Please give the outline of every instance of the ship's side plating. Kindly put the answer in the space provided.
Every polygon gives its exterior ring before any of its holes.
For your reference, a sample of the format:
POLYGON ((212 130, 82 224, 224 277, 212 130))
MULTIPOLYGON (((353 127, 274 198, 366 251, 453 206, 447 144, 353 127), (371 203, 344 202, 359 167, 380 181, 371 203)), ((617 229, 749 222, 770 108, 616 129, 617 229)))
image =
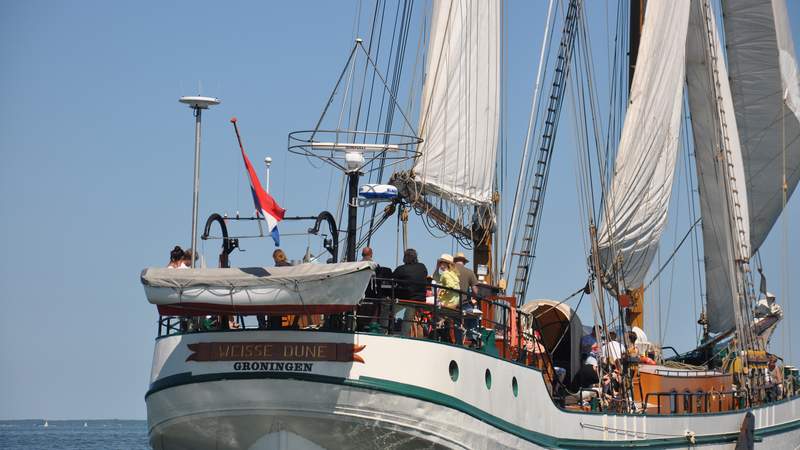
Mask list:
MULTIPOLYGON (((378 445, 391 448, 417 448, 421 446, 452 448, 620 447, 685 447, 693 441, 698 445, 728 449, 736 442, 745 412, 667 416, 583 413, 561 410, 552 401, 539 371, 478 352, 437 342, 369 334, 252 330, 242 331, 195 333, 162 337, 156 342, 150 388, 146 398, 151 442, 154 448, 372 448, 378 445), (319 360, 263 361, 187 361, 193 352, 188 344, 209 343, 284 343, 305 344, 352 344, 364 347, 357 353, 364 362, 319 360)), ((800 443, 800 398, 754 408, 756 442, 771 449, 796 448, 800 443)))

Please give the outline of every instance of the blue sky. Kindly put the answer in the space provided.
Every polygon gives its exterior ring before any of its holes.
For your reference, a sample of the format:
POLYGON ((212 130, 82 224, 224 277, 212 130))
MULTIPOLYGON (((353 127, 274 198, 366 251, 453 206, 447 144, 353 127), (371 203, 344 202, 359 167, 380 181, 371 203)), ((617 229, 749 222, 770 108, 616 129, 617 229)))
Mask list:
MULTIPOLYGON (((190 231, 193 133, 192 113, 176 101, 180 96, 200 93, 221 98, 223 103, 204 115, 200 221, 213 212, 249 214, 253 207, 229 118, 237 115, 245 145, 260 171, 264 155, 273 157, 272 193, 291 215, 313 215, 324 209, 334 209, 341 178, 326 168, 317 168, 285 150, 288 131, 312 128, 358 33, 363 36, 372 3, 361 3, 361 21, 356 21, 358 2, 244 2, 233 5, 216 2, 27 2, 0 2, 0 206, 5 218, 0 224, 0 241, 6 257, 0 258, 1 314, 0 323, 0 418, 145 418, 143 395, 147 388, 157 313, 145 300, 138 278, 142 267, 164 265, 173 244, 188 245, 190 231)), ((585 226, 578 217, 574 150, 565 145, 554 161, 530 298, 563 298, 585 283, 585 226)), ((509 75, 508 164, 513 167, 524 137, 546 2, 509 2, 509 75)), ((661 302, 661 323, 669 322, 663 340, 684 351, 695 343, 690 254, 682 250, 674 271, 652 298, 653 309, 661 302)), ((796 196, 785 213, 789 241, 783 241, 779 225, 766 242, 762 254, 772 290, 783 299, 781 247, 793 258, 799 249, 800 204, 796 196)), ((411 243, 430 266, 439 253, 457 250, 451 239, 431 239, 418 219, 412 219, 411 243)), ((246 251, 231 255, 235 265, 269 265, 272 248, 271 240, 242 241, 246 251)), ((390 220, 375 240, 376 259, 392 267, 396 259, 396 223, 390 220)), ((281 228, 290 258, 300 258, 309 244, 315 253, 319 242, 289 235, 308 226, 288 223, 281 228)), ((686 214, 670 223, 665 249, 685 232, 686 214)), ((607 2, 592 2, 592 27, 602 32, 607 2)), ((797 262, 787 266, 788 288, 796 300, 800 292, 797 262)), ((800 41, 800 3, 788 1, 796 43, 800 41)), ((779 333, 773 340, 774 351, 788 350, 787 335, 779 333)), ((219 248, 215 241, 201 248, 212 261, 219 248)), ((569 137, 572 124, 569 114, 564 114, 562 132, 569 137)), ((411 32, 408 60, 416 50, 418 34, 411 32)), ((800 345, 793 345, 791 361, 800 364, 800 345)), ((798 324, 800 306, 793 307, 789 321, 798 324)), ((427 2, 416 3, 415 18, 419 18, 427 2)), ((605 49, 600 43, 595 58, 605 61, 605 49)), ((583 304, 580 312, 587 320, 592 316, 583 304)), ((243 227, 234 231, 251 234, 254 229, 243 227)), ((648 317, 648 325, 655 331, 655 318, 648 317)))

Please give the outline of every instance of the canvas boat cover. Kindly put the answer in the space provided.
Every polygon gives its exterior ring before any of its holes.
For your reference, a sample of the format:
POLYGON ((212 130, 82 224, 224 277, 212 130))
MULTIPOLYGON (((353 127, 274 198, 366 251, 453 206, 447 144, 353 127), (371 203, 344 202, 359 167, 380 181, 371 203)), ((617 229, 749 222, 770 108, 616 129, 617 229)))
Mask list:
POLYGON ((359 303, 374 272, 375 264, 364 261, 332 264, 307 264, 283 267, 222 268, 194 269, 150 268, 142 270, 141 279, 149 303, 157 305, 161 315, 198 315, 213 314, 293 313, 322 314, 350 311, 359 303))

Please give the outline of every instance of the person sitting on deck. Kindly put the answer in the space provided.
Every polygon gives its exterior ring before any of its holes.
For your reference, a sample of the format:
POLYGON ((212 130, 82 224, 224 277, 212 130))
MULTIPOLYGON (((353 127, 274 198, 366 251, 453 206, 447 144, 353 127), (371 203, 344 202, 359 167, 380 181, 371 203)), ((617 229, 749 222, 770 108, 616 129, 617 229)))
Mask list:
MULTIPOLYGON (((418 256, 415 249, 409 248, 404 252, 403 261, 404 264, 397 267, 393 272, 392 277, 397 284, 397 297, 401 299, 423 302, 426 300, 426 289, 428 272, 426 266, 418 261, 418 256)), ((413 306, 406 306, 403 318, 402 331, 403 335, 414 337, 422 337, 423 334, 417 313, 417 308, 413 306)))
POLYGON ((623 383, 621 371, 619 365, 610 365, 605 369, 607 370, 601 383, 602 388, 604 404, 608 406, 613 411, 621 412, 623 409, 623 383))
POLYGON ((169 268, 180 268, 184 255, 184 251, 181 247, 176 245, 170 253, 170 260, 167 266, 169 268))
POLYGON ((770 355, 769 358, 766 378, 768 389, 768 395, 769 401, 775 401, 783 398, 783 371, 777 364, 777 357, 774 355, 770 355))
POLYGON ((613 364, 622 356, 623 352, 623 346, 617 340, 617 334, 615 330, 610 330, 608 333, 608 339, 606 343, 602 346, 601 355, 604 361, 607 361, 613 364))
POLYGON ((599 382, 598 373, 598 362, 596 358, 590 354, 583 354, 584 362, 581 367, 574 376, 569 390, 578 391, 578 397, 581 402, 587 402, 593 397, 597 397, 597 392, 591 389, 599 382))

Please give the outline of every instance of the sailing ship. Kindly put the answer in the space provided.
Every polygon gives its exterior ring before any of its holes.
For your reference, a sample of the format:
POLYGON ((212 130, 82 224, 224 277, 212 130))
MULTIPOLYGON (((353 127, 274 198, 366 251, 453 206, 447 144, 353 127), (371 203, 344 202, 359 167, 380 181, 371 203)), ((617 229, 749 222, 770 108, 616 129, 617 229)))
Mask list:
MULTIPOLYGON (((590 332, 567 301, 526 300, 563 100, 579 76, 578 45, 587 45, 585 2, 570 0, 557 15, 558 2, 550 1, 533 106, 507 234, 501 226, 496 169, 502 111, 502 3, 498 0, 435 0, 432 4, 418 123, 412 125, 396 97, 398 79, 383 76, 369 47, 357 40, 315 129, 289 135, 289 151, 328 162, 346 174, 347 245, 342 252, 334 213, 284 219, 313 221, 312 235, 326 222, 331 230, 323 239, 329 262, 285 267, 231 268, 228 260, 240 237, 229 236, 227 226, 239 220, 269 221, 269 211, 248 219, 211 214, 202 237, 207 239, 215 222, 222 229, 219 268, 146 268, 140 276, 149 302, 157 306, 160 316, 147 402, 150 443, 155 448, 654 448, 675 447, 792 449, 800 445, 800 375, 787 364, 781 381, 770 370, 769 339, 782 317, 781 308, 754 274, 752 262, 800 179, 800 81, 784 0, 726 0, 718 12, 712 0, 629 1, 630 38, 629 91, 616 93, 626 106, 618 141, 595 149, 615 156, 613 169, 582 185, 585 192, 601 189, 600 206, 586 203, 588 282, 575 294, 590 299, 593 313, 590 332), (700 347, 671 359, 645 338, 643 317, 647 281, 667 219, 682 133, 691 133, 698 184, 706 287, 700 347), (396 213, 405 231, 411 211, 473 250, 475 270, 482 280, 476 291, 456 291, 464 301, 456 310, 441 306, 439 294, 451 289, 432 283, 427 302, 404 299, 402 284, 371 261, 355 261, 358 248, 368 244, 372 231, 396 213), (336 92, 357 92, 353 81, 358 57, 386 91, 387 107, 403 123, 391 125, 387 113, 377 132, 357 113, 351 127, 322 128, 336 92), (618 393, 595 386, 575 391, 568 383, 588 363, 580 342, 589 334, 605 348, 616 332, 623 356, 594 365, 598 378, 619 376, 618 393), (378 184, 358 186, 363 173, 374 174, 378 184), (369 225, 359 240, 358 211, 369 225), (552 54, 544 51, 551 39, 557 42, 552 54), (516 264, 513 283, 505 280, 516 264), (725 33, 716 22, 721 12, 725 33)), ((217 100, 189 99, 199 123, 201 111, 217 100)))

